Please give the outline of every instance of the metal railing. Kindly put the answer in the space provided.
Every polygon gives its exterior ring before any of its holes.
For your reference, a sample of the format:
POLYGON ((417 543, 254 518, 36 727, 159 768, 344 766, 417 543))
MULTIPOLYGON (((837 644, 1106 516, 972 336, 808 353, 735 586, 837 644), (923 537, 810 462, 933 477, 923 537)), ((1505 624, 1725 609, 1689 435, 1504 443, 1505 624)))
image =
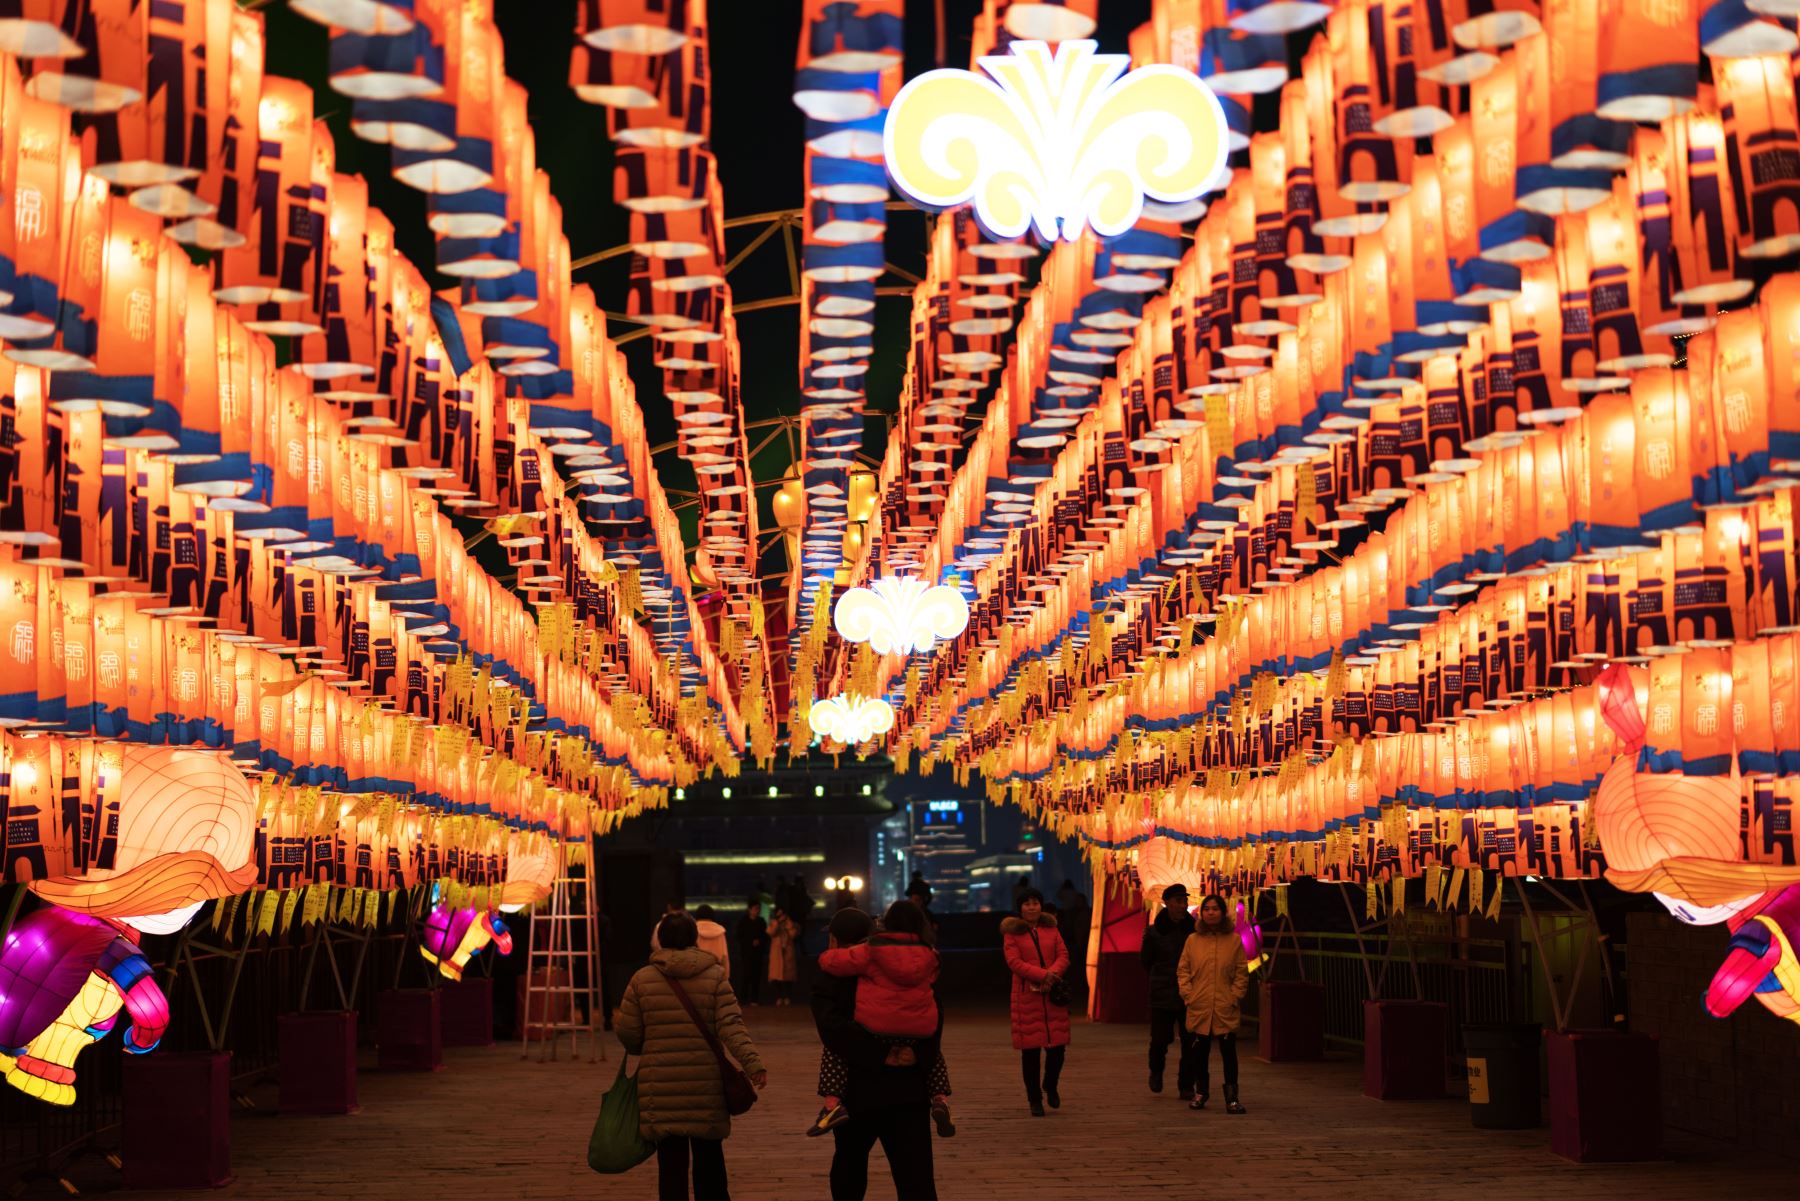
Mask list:
POLYGON ((1364 1039, 1364 1002, 1368 1000, 1423 1000, 1448 1006, 1451 1062, 1458 1063, 1463 1053, 1463 1027, 1476 1024, 1527 1022, 1537 1020, 1531 1012, 1532 947, 1516 939, 1459 937, 1447 923, 1440 927, 1403 926, 1392 931, 1353 933, 1295 931, 1284 934, 1271 967, 1276 979, 1301 979, 1323 985, 1325 994, 1325 1038, 1332 1043, 1359 1047, 1364 1039))

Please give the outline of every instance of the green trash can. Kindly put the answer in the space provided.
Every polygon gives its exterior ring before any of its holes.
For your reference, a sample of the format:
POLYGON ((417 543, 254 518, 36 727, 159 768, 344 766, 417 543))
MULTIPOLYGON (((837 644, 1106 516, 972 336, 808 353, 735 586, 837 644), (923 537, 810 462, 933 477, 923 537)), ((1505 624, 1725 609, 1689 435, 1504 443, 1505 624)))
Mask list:
POLYGON ((1522 1129, 1540 1126, 1542 1028, 1535 1024, 1496 1024, 1463 1026, 1472 1124, 1479 1129, 1522 1129))

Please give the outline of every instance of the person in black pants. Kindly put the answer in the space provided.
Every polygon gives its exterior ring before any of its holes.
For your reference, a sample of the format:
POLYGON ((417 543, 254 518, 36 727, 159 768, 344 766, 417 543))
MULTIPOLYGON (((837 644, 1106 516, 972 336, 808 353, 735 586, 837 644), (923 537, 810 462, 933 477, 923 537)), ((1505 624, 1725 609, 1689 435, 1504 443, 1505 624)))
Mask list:
MULTIPOLYGON (((822 1043, 842 1059, 847 1077, 843 1099, 851 1117, 830 1131, 836 1143, 830 1174, 831 1201, 862 1201, 867 1192, 869 1156, 876 1142, 883 1146, 898 1201, 937 1201, 934 1175, 928 1066, 937 1060, 942 1026, 942 1008, 939 1004, 939 1035, 908 1048, 893 1047, 854 1022, 857 977, 834 977, 822 972, 814 979, 812 1011, 822 1043)), ((873 931, 873 920, 859 909, 847 908, 835 913, 828 928, 831 946, 848 946, 865 940, 873 931)))
POLYGON ((1196 929, 1194 920, 1188 909, 1188 894, 1185 886, 1177 882, 1163 889, 1162 910, 1144 933, 1139 958, 1149 975, 1150 1033, 1149 1062, 1149 1088, 1154 1094, 1163 1092, 1166 1057, 1171 1043, 1179 1039, 1177 1074, 1178 1091, 1182 1100, 1191 1100, 1193 1093, 1193 1072, 1192 1049, 1196 1037, 1186 1028, 1186 1007, 1178 988, 1177 967, 1188 936, 1196 929))

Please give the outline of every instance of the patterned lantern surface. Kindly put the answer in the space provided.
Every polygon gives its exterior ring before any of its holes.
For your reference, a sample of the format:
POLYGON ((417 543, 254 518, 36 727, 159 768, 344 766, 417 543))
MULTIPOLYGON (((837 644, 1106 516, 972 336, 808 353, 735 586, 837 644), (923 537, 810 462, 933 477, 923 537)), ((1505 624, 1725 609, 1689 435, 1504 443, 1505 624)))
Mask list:
POLYGON ((221 752, 160 746, 124 745, 102 750, 96 821, 83 827, 99 830, 92 843, 71 831, 48 875, 28 882, 35 895, 66 909, 131 923, 192 910, 206 900, 242 892, 254 882, 255 798, 241 771, 221 752), (117 766, 106 760, 116 752, 117 766))
POLYGON ((420 950, 423 959, 437 966, 442 976, 459 981, 469 959, 492 942, 501 955, 509 955, 512 948, 511 935, 505 923, 493 914, 470 907, 455 907, 439 903, 427 918, 420 950))
POLYGON ((154 1050, 169 1022, 168 1005, 135 941, 109 921, 48 906, 23 917, 10 930, 0 951, 0 1071, 10 1085, 49 1103, 68 1106, 76 1100, 74 1063, 79 1052, 114 1029, 122 1007, 131 1021, 123 1042, 128 1053, 139 1054, 154 1050))

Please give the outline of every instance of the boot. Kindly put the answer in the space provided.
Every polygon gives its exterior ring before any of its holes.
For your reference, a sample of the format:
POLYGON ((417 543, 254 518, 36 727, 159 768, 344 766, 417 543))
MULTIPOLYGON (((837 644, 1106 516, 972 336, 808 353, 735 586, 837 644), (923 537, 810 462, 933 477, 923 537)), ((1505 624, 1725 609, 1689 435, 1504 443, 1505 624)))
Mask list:
POLYGON ((1244 1114, 1248 1112, 1239 1101, 1237 1084, 1228 1084, 1223 1087, 1226 1100, 1226 1113, 1231 1114, 1244 1114))
POLYGON ((1029 1099, 1029 1105, 1030 1111, 1033 1116, 1041 1117, 1046 1116, 1046 1111, 1041 1097, 1033 1097, 1029 1099))
POLYGON ((1189 1103, 1190 1110, 1198 1111, 1204 1109, 1209 1099, 1207 1091, 1203 1088, 1193 1094, 1192 1098, 1189 1103))
POLYGON ((1160 1094, 1163 1090, 1163 1069, 1159 1067, 1152 1067, 1149 1076, 1149 1088, 1152 1093, 1160 1094))

